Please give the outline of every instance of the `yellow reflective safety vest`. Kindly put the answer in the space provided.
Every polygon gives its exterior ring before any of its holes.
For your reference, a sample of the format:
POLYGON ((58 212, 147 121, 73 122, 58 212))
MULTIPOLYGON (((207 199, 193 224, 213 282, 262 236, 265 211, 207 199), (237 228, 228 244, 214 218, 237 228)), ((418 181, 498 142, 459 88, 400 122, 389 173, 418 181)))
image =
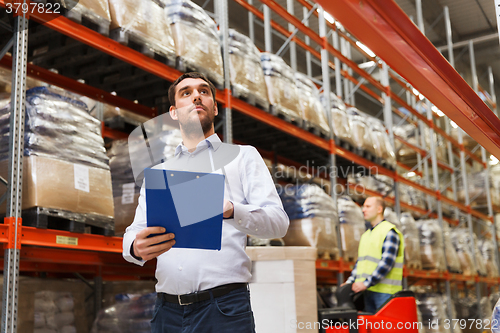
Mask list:
POLYGON ((382 258, 382 249, 383 243, 389 231, 392 229, 398 234, 400 241, 399 247, 395 262, 393 267, 383 279, 377 284, 368 288, 368 290, 375 292, 393 294, 402 290, 403 264, 404 258, 404 237, 394 224, 384 220, 378 224, 372 229, 365 232, 361 237, 358 250, 358 259, 356 267, 356 278, 355 282, 362 282, 372 275, 382 258))

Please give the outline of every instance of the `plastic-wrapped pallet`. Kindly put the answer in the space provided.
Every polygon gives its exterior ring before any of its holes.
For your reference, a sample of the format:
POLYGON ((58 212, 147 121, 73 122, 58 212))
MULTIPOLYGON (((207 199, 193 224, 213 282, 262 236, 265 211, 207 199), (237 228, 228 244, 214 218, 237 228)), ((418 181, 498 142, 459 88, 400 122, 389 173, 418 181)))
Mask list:
POLYGON ((303 117, 300 105, 298 89, 295 80, 295 74, 293 69, 286 64, 284 60, 280 57, 270 53, 265 52, 261 54, 261 59, 262 67, 264 72, 266 85, 268 90, 269 101, 275 110, 275 113, 281 114, 291 121, 296 121, 300 122, 303 117))
POLYGON ((404 237, 405 251, 405 262, 408 267, 418 269, 422 269, 422 262, 420 250, 420 234, 415 222, 415 221, 410 213, 401 213, 401 231, 404 237))
POLYGON ((35 293, 34 308, 34 333, 50 332, 57 333, 76 333, 74 307, 75 306, 73 297, 71 293, 65 292, 41 291, 35 293))
POLYGON ((377 154, 373 140, 371 136, 366 116, 354 107, 351 107, 346 110, 348 117, 352 140, 356 148, 361 149, 368 152, 376 157, 377 154))
POLYGON ((423 269, 426 269, 440 271, 446 271, 445 256, 443 249, 443 243, 442 232, 437 220, 419 220, 415 222, 419 229, 420 235, 420 245, 422 264, 423 269))
POLYGON ((335 204, 332 198, 328 195, 317 185, 304 184, 291 187, 281 188, 279 192, 284 208, 290 219, 290 225, 287 233, 284 238, 285 245, 292 246, 310 246, 318 248, 318 256, 324 258, 338 258, 338 247, 336 229, 336 225, 338 221, 338 216, 335 210, 335 204))
POLYGON ((151 320, 154 314, 154 308, 156 297, 156 293, 141 295, 121 295, 119 302, 100 311, 97 316, 92 327, 91 333, 102 333, 106 332, 127 333, 142 333, 151 332, 151 320))
POLYGON ((269 107, 269 100, 260 58, 260 52, 253 43, 250 38, 230 28, 229 32, 230 78, 233 89, 233 92, 236 97, 242 97, 248 100, 255 99, 255 104, 267 108, 269 107))
MULTIPOLYGON (((446 222, 443 222, 443 233, 445 245, 446 258, 449 272, 460 273, 462 272, 460 260, 451 239, 451 230, 449 226, 446 222)), ((436 223, 438 222, 436 219, 436 223)))
POLYGON ((344 260, 354 262, 357 260, 359 243, 361 236, 366 230, 364 217, 361 209, 349 196, 341 196, 337 199, 338 207, 342 245, 344 260))
MULTIPOLYGON (((412 145, 420 146, 420 143, 418 139, 418 133, 417 128, 412 124, 405 124, 407 125, 395 126, 393 128, 394 134, 402 138, 409 143, 414 144, 412 145)), ((399 140, 395 140, 395 142, 398 159, 402 161, 412 161, 416 160, 416 151, 410 148, 403 144, 399 140)))
MULTIPOLYGON (((479 172, 468 173, 467 185, 468 184, 469 197, 473 206, 485 206, 487 202, 485 181, 484 170, 479 172)), ((490 174, 489 178, 490 190, 490 195, 492 202, 492 204, 497 205, 499 200, 499 194, 497 186, 499 182, 493 182, 490 174)), ((465 191, 461 177, 458 181, 457 195, 460 202, 465 202, 465 191)))
POLYGON ((478 247, 483 258, 487 274, 487 276, 492 277, 498 277, 499 275, 498 267, 497 262, 495 256, 495 249, 493 241, 490 239, 483 239, 478 242, 478 247))
POLYGON ((313 82, 304 74, 298 72, 294 73, 299 94, 299 98, 303 119, 307 122, 309 127, 314 127, 324 134, 327 135, 330 131, 324 108, 319 98, 319 91, 313 82))
MULTIPOLYGON (((354 147, 356 146, 352 138, 349 122, 348 116, 346 112, 346 107, 344 102, 337 96, 332 92, 330 94, 331 113, 333 130, 335 137, 346 142, 350 146, 354 147)), ((326 105, 325 100, 324 91, 320 95, 320 100, 324 106, 326 105)))
MULTIPOLYGON (((474 243, 475 244, 474 251, 474 256, 476 264, 477 273, 482 276, 487 276, 487 271, 483 257, 478 247, 478 241, 477 237, 474 233, 473 235, 474 243)), ((470 238, 469 237, 469 242, 471 242, 470 238)))
POLYGON ((209 79, 217 86, 223 86, 224 80, 223 65, 222 61, 220 40, 216 25, 212 18, 200 7, 194 3, 188 0, 170 0, 165 2, 168 20, 171 25, 173 40, 174 38, 176 54, 181 62, 188 68, 193 68, 200 72, 204 72, 209 79))
POLYGON ((386 207, 384 211, 384 219, 389 222, 393 223, 396 227, 397 229, 401 231, 402 225, 395 212, 390 207, 386 207))
MULTIPOLYGON (((423 192, 420 191, 412 187, 405 184, 399 183, 399 190, 400 200, 418 208, 425 210, 426 208, 426 203, 425 198, 423 192)), ((422 183, 421 179, 411 179, 418 183, 422 183)))
MULTIPOLYGON (((87 106, 73 95, 62 90, 39 87, 26 91, 26 108, 23 180, 23 209, 35 207, 43 207, 47 209, 62 210, 59 216, 71 219, 82 217, 94 221, 96 226, 112 227, 113 205, 110 171, 101 133, 101 123, 88 114, 87 106)), ((0 110, 0 172, 5 178, 7 171, 10 103, 0 110)))
MULTIPOLYGON (((126 228, 133 222, 140 192, 140 186, 135 180, 130 159, 130 155, 134 156, 134 158, 138 156, 135 151, 129 151, 129 147, 128 140, 114 140, 108 152, 112 180, 115 214, 115 235, 122 236, 126 228)), ((150 144, 155 146, 159 145, 164 146, 162 155, 167 159, 173 156, 176 147, 182 140, 179 130, 176 129, 171 131, 163 131, 160 136, 150 138, 150 144), (158 143, 152 143, 153 140, 158 143)), ((137 148, 134 144, 132 149, 137 148)))
POLYGON ((462 274, 467 276, 476 275, 476 266, 475 262, 474 257, 471 250, 468 239, 469 238, 469 234, 468 230, 464 229, 457 229, 452 230, 451 235, 452 243, 456 250, 458 255, 462 270, 462 274))
POLYGON ((72 19, 80 23, 82 22, 82 17, 87 19, 99 27, 99 32, 105 35, 109 35, 109 29, 111 18, 108 4, 108 0, 61 0, 61 5, 68 10, 67 16, 72 19))
POLYGON ((172 32, 169 23, 165 18, 165 12, 154 0, 108 0, 111 19, 111 29, 110 36, 120 42, 127 44, 129 40, 139 43, 148 47, 151 51, 159 53, 169 59, 175 59, 175 50, 172 32))
POLYGON ((374 118, 369 118, 369 129, 371 137, 375 146, 376 156, 381 158, 388 164, 393 167, 397 166, 396 165, 396 159, 394 151, 394 147, 390 143, 388 135, 385 128, 382 123, 378 120, 374 118))
POLYGON ((448 318, 446 311, 446 303, 445 299, 442 295, 431 293, 427 294, 417 294, 417 304, 422 316, 423 327, 424 327, 426 333, 448 333, 451 331, 445 328, 443 324, 445 319, 448 318))

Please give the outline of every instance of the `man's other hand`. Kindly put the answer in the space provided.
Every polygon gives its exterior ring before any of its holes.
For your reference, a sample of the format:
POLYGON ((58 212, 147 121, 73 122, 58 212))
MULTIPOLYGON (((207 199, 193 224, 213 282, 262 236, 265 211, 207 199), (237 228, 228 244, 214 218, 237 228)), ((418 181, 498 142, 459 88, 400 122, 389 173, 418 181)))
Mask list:
POLYGON ((352 284, 352 288, 351 288, 353 292, 358 293, 363 291, 367 289, 367 288, 363 282, 356 282, 352 284))
POLYGON ((233 218, 234 216, 234 206, 232 202, 228 200, 224 200, 223 211, 223 218, 233 218))
POLYGON ((175 235, 171 233, 154 236, 148 238, 149 235, 154 234, 159 234, 165 232, 165 228, 159 227, 147 227, 142 230, 137 234, 133 244, 133 249, 135 256, 139 257, 146 261, 153 259, 166 252, 172 248, 175 243, 174 239, 175 235))

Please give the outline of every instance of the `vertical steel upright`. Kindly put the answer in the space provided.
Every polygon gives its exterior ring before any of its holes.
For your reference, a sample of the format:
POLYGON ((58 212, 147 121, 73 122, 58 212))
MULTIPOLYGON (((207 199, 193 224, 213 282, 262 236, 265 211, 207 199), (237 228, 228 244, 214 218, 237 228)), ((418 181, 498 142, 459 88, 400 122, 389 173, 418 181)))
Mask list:
MULTIPOLYGON (((248 11, 249 32, 249 37, 254 45, 255 43, 255 37, 254 20, 254 13, 253 15, 252 11, 248 11)), ((253 6, 253 0, 247 0, 248 4, 253 6)))
POLYGON ((231 90, 229 58, 229 29, 228 6, 228 0, 216 0, 215 4, 218 9, 219 16, 217 17, 221 34, 224 80, 224 89, 226 96, 224 104, 224 126, 223 130, 224 136, 224 142, 229 143, 233 142, 232 120, 231 99, 231 90))
POLYGON ((264 31, 265 47, 265 51, 268 52, 273 53, 272 48, 272 40, 271 19, 271 13, 270 9, 267 5, 263 5, 264 21, 264 31))
MULTIPOLYGON (((336 165, 336 157, 334 149, 333 151, 334 146, 333 121, 331 111, 331 100, 330 96, 331 90, 330 79, 329 56, 328 51, 326 47, 327 43, 327 32, 326 21, 323 8, 319 7, 319 35, 324 41, 322 46, 321 44, 321 63, 322 71, 323 89, 325 104, 324 106, 327 111, 327 115, 330 132, 330 176, 331 196, 334 201, 335 209, 337 212, 337 204, 336 181, 337 174, 336 165)), ((336 230, 337 228, 337 239, 339 251, 339 256, 342 257, 342 249, 340 233, 340 222, 337 220, 336 230)), ((337 284, 340 285, 343 281, 343 274, 340 270, 337 275, 337 284)))
MULTIPOLYGON (((308 77, 312 77, 312 56, 310 52, 306 50, 306 69, 307 75, 308 77)), ((307 8, 303 7, 303 19, 305 20, 304 25, 308 27, 309 27, 309 21, 308 17, 309 17, 307 8)), ((305 35, 305 41, 306 45, 310 46, 310 37, 307 35, 305 35)))
MULTIPOLYGON (((339 98, 343 98, 342 87, 342 80, 340 59, 334 57, 335 74, 335 78, 336 94, 339 98)), ((338 26, 336 26, 335 29, 332 34, 332 43, 334 48, 338 50, 340 49, 340 40, 338 30, 338 26)))
MULTIPOLYGON (((289 45, 290 59, 291 68, 295 71, 297 70, 297 62, 296 43, 292 40, 289 45)), ((287 10, 291 15, 295 15, 294 12, 294 4, 295 0, 287 0, 287 10)), ((288 24, 288 30, 293 33, 294 29, 295 31, 295 27, 293 24, 289 23, 288 24)))
POLYGON ((24 139, 26 82, 28 27, 28 20, 24 14, 14 18, 14 41, 12 59, 12 80, 9 146, 9 158, 7 194, 7 208, 4 223, 9 225, 8 243, 4 251, 4 267, 2 319, 1 332, 17 332, 18 288, 20 251, 22 195, 22 182, 24 139))

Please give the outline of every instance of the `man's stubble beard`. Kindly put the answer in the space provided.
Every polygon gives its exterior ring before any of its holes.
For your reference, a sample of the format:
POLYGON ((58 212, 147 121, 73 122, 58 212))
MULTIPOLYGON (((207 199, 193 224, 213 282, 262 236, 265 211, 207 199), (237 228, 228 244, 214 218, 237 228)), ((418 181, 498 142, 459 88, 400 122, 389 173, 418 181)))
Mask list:
POLYGON ((211 130, 214 120, 214 108, 211 113, 207 111, 207 117, 198 118, 194 120, 189 120, 185 122, 180 122, 180 126, 183 132, 187 135, 193 137, 199 136, 202 134, 204 135, 211 130))

